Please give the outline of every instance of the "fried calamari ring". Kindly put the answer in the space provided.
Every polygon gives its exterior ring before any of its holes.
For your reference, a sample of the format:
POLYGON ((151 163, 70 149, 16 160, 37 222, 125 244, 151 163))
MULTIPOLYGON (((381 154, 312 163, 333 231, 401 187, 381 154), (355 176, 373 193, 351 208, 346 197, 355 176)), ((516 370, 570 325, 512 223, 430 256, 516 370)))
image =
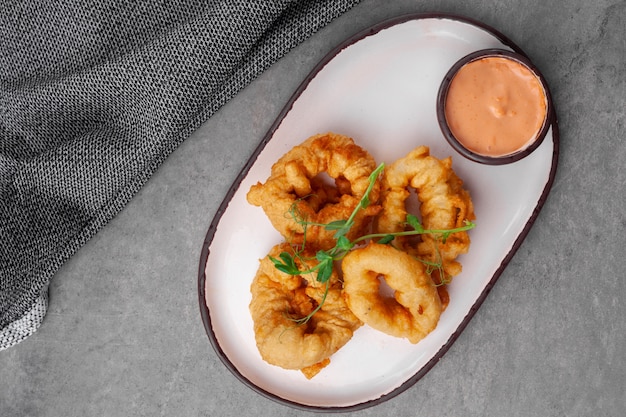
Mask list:
MULTIPOLYGON (((285 274, 277 269, 268 256, 278 257, 281 252, 286 251, 293 254, 293 247, 288 244, 281 244, 274 247, 268 255, 260 261, 260 266, 251 285, 252 300, 249 307, 253 319, 256 344, 263 360, 271 364, 287 369, 301 370, 307 378, 311 378, 329 363, 329 358, 352 338, 353 332, 363 324, 349 309, 342 295, 341 283, 335 271, 327 284, 318 282, 313 273, 300 276, 285 274), (320 307, 305 324, 300 324, 295 320, 309 315, 321 303, 320 307)), ((300 264, 299 269, 304 270, 313 266, 315 261, 306 261, 306 264, 300 264)), ((293 257, 300 263, 300 257, 293 257)))
MULTIPOLYGON (((386 167, 383 178, 382 193, 382 212, 377 219, 376 230, 381 233, 391 233, 404 231, 407 214, 407 200, 411 194, 410 189, 415 189, 420 205, 419 209, 424 229, 447 230, 464 226, 464 221, 475 219, 472 201, 468 192, 463 187, 463 182, 452 169, 452 161, 450 157, 440 160, 430 155, 428 146, 421 146, 412 150, 409 154, 386 167)), ((459 274, 462 268, 456 257, 469 251, 470 239, 467 232, 452 233, 443 243, 440 236, 428 234, 421 235, 421 239, 416 243, 409 238, 395 238, 401 248, 433 264, 441 264, 447 277, 440 277, 446 280, 459 274)))
MULTIPOLYGON (((301 244, 306 239, 307 245, 327 250, 335 245, 334 231, 325 229, 323 225, 338 220, 348 219, 369 187, 369 176, 376 168, 375 160, 367 151, 355 144, 351 138, 333 133, 315 135, 293 148, 277 161, 272 167, 270 176, 265 183, 258 183, 252 186, 247 195, 248 202, 253 205, 262 207, 272 224, 283 236, 286 240, 295 244, 301 244), (335 183, 333 187, 324 184, 323 174, 327 174, 335 183), (307 222, 306 233, 303 221, 307 222)), ((372 204, 363 210, 359 210, 354 224, 347 237, 351 239, 361 234, 370 227, 371 219, 380 212, 380 206, 376 204, 379 197, 379 179, 368 196, 372 204)))
POLYGON ((393 336, 407 339, 412 343, 416 343, 422 339, 436 327, 442 310, 441 302, 436 288, 422 263, 404 252, 388 245, 370 243, 368 246, 353 250, 342 261, 344 288, 344 297, 351 311, 361 320, 373 328, 393 336), (393 297, 380 295, 380 283, 379 277, 383 278, 389 287, 395 290, 393 297))

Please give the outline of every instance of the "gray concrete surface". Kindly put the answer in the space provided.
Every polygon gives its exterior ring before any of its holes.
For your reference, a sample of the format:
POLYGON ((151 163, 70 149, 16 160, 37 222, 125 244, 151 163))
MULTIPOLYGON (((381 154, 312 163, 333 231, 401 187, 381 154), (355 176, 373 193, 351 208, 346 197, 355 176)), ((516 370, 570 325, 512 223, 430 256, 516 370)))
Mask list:
POLYGON ((50 285, 50 308, 42 327, 32 337, 0 354, 0 416, 290 416, 307 414, 267 400, 240 383, 222 364, 208 342, 199 313, 196 288, 198 261, 206 230, 228 188, 295 88, 320 58, 343 39, 383 19, 409 12, 439 11, 457 13, 483 21, 505 33, 531 56, 549 81, 557 108, 561 132, 561 154, 554 188, 530 234, 476 316, 442 360, 417 385, 383 405, 350 414, 366 416, 621 416, 626 408, 626 302, 626 211, 623 200, 626 189, 626 100, 626 3, 622 0, 492 1, 466 2, 457 1, 365 0, 274 65, 189 138, 167 161, 124 211, 63 266, 50 285))

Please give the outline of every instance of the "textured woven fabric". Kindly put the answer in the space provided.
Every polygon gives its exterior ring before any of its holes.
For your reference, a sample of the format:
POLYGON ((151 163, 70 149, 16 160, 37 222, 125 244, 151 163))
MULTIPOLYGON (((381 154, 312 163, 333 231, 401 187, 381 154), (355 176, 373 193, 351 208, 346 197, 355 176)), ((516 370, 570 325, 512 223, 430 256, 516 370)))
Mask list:
POLYGON ((48 2, 24 1, 0 2, 0 350, 13 345, 34 332, 46 314, 48 281, 64 262, 113 217, 117 214, 167 157, 195 129, 253 79, 294 46, 355 4, 358 0, 267 1, 263 0, 197 1, 52 1, 48 2))

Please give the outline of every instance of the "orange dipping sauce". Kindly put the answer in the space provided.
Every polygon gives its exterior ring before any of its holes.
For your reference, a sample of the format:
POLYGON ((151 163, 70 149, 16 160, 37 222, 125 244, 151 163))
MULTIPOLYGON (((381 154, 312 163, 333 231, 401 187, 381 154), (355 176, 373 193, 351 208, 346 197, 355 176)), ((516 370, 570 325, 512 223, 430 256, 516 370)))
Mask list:
POLYGON ((547 116, 547 95, 540 81, 534 73, 517 61, 504 57, 489 56, 475 60, 461 67, 450 83, 445 106, 446 121, 452 133, 461 144, 474 153, 492 157, 505 156, 527 148, 536 140, 547 116))

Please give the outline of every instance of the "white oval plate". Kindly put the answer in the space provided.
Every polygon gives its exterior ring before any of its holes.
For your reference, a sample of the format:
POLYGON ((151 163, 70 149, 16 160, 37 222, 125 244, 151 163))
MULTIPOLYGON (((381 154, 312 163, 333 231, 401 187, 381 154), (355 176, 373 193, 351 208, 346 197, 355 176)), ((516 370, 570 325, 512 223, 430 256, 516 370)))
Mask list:
POLYGON ((325 58, 299 88, 232 187, 209 228, 201 255, 198 286, 202 317, 211 343, 226 366, 243 382, 261 394, 285 404, 310 410, 343 411, 368 407, 395 396, 419 380, 446 351, 469 321, 528 232, 549 191, 555 173, 558 154, 558 136, 556 120, 542 145, 530 156, 513 164, 501 166, 481 165, 462 158, 445 141, 437 124, 436 99, 439 86, 448 69, 464 55, 482 48, 504 48, 523 52, 502 35, 480 23, 449 15, 410 15, 385 22, 346 41, 325 58), (351 136, 380 162, 390 163, 418 145, 429 145, 432 154, 440 158, 453 156, 453 167, 471 193, 475 206, 477 228, 471 231, 471 249, 460 259, 464 269, 449 287, 450 303, 433 332, 417 345, 381 333, 364 326, 357 331, 352 340, 331 358, 331 363, 310 381, 297 371, 289 371, 264 363, 257 350, 248 306, 251 298, 249 287, 258 267, 258 263, 281 238, 271 225, 261 209, 247 203, 246 194, 252 184, 267 179, 272 164, 287 151, 310 136, 328 131, 351 136))

